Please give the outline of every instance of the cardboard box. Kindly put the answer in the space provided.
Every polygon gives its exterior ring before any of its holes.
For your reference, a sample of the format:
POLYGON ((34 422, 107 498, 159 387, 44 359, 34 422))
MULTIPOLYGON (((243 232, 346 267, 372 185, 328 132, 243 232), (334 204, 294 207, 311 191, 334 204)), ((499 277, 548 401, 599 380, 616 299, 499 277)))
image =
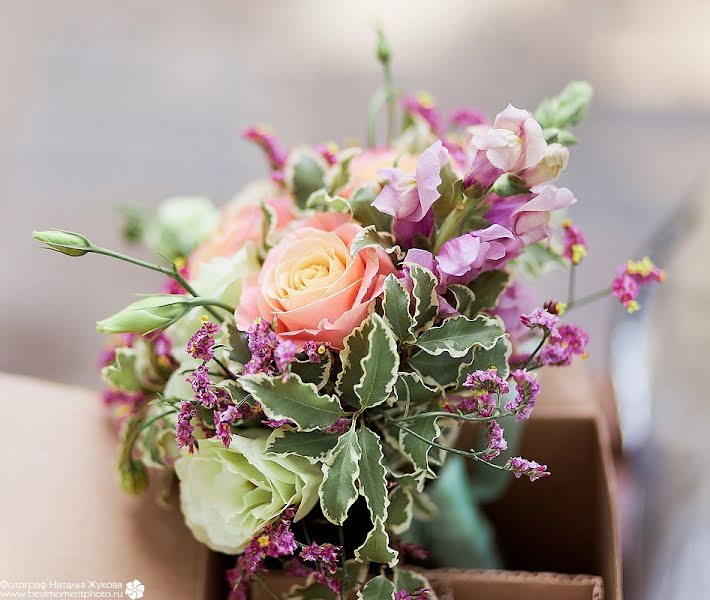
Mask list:
MULTIPOLYGON (((4 419, 2 456, 3 494, 0 504, 0 581, 129 581, 138 578, 145 586, 145 598, 212 600, 225 598, 224 568, 234 561, 208 551, 190 537, 177 507, 167 510, 158 507, 150 494, 136 498, 125 495, 117 485, 114 472, 117 450, 112 427, 94 391, 0 374, 0 413, 4 419)), ((550 373, 543 382, 546 395, 525 430, 522 455, 547 463, 554 475, 538 482, 514 481, 503 498, 486 508, 501 532, 503 553, 514 571, 476 571, 436 570, 428 572, 444 595, 478 600, 537 599, 601 599, 601 578, 607 600, 621 600, 619 551, 612 495, 613 484, 608 443, 581 376, 562 370, 550 373)))

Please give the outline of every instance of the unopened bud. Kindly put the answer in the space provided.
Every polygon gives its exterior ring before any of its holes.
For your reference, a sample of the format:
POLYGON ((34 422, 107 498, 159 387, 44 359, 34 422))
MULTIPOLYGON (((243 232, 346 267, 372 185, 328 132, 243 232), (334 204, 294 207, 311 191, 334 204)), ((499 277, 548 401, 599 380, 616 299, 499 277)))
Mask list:
POLYGON ((61 230, 50 230, 46 231, 33 231, 33 239, 45 244, 48 248, 72 257, 77 257, 85 255, 92 246, 91 242, 84 236, 77 233, 61 230))
POLYGON ((143 334, 167 328, 188 313, 195 304, 182 295, 158 295, 144 298, 130 305, 114 315, 97 323, 97 331, 110 334, 131 333, 143 334))
POLYGON ((388 64, 391 59, 391 50, 388 42, 383 32, 380 28, 377 33, 378 39, 376 55, 378 60, 383 64, 388 64))
POLYGON ((142 462, 130 458, 121 462, 118 466, 119 481, 122 488, 125 492, 133 495, 137 495, 143 492, 147 487, 149 482, 149 478, 147 470, 145 466, 142 462))

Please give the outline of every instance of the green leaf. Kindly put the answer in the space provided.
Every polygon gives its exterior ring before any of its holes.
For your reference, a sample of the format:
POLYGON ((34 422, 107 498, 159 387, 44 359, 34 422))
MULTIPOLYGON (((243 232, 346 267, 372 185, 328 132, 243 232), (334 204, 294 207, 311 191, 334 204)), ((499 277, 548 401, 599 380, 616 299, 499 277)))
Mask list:
POLYGON ((332 195, 347 185, 351 181, 350 166, 352 159, 362 151, 358 148, 350 148, 340 152, 338 157, 339 161, 337 168, 329 173, 328 182, 328 189, 332 195))
MULTIPOLYGON (((368 560, 374 562, 386 564, 391 567, 397 564, 398 560, 398 552, 389 547, 389 536, 386 531, 383 522, 380 518, 376 518, 372 530, 369 532, 365 541, 360 547, 355 550, 355 558, 359 560, 368 560)), ((364 588, 363 590, 363 597, 366 597, 364 588)), ((374 579, 373 578, 365 587, 371 583, 374 579)))
POLYGON ((406 487, 399 485, 390 492, 389 497, 388 517, 386 523, 387 528, 394 534, 399 535, 408 530, 413 518, 413 494, 412 490, 406 487))
MULTIPOLYGON (((402 429, 400 432, 400 445, 403 452, 411 461, 415 468, 419 470, 434 474, 429 465, 431 458, 429 455, 432 445, 402 429)), ((423 418, 417 419, 407 424, 408 429, 429 441, 435 441, 441 433, 441 429, 437 423, 437 416, 423 418)))
POLYGON ((358 434, 353 421, 352 428, 340 436, 335 447, 329 455, 323 467, 324 478, 319 489, 320 504, 324 516, 331 522, 337 525, 342 525, 346 518, 349 509, 358 497, 358 490, 356 483, 360 473, 360 466, 361 450, 358 440, 358 434))
POLYGON ((393 600, 396 589, 395 584, 383 575, 378 575, 367 582, 361 592, 358 592, 358 598, 362 600, 393 600))
POLYGON ((364 226, 374 225, 377 231, 388 231, 391 229, 392 219, 389 215, 381 212, 372 206, 376 196, 375 191, 369 186, 365 186, 358 189, 350 199, 350 203, 352 210, 354 219, 364 226))
POLYGON ((293 151, 289 159, 285 168, 287 185, 295 198, 299 206, 303 208, 310 195, 317 190, 324 187, 325 183, 325 172, 321 160, 315 154, 308 150, 304 149, 293 151))
POLYGON ((492 190, 498 197, 505 197, 527 193, 530 191, 522 178, 513 174, 508 173, 499 177, 494 184, 492 190))
POLYGON ((547 128, 543 130, 543 135, 547 144, 558 143, 568 147, 578 143, 577 137, 570 131, 566 129, 554 128, 547 128))
POLYGON ((346 199, 339 196, 332 196, 324 189, 319 189, 312 193, 306 201, 306 208, 310 208, 328 212, 338 212, 352 214, 352 210, 350 204, 346 199))
POLYGON ((329 589, 316 581, 312 574, 306 579, 305 585, 293 585, 286 595, 289 600, 336 600, 336 595, 329 589))
POLYGON ((266 415, 273 419, 289 419, 294 422, 299 429, 305 431, 316 429, 324 429, 333 424, 335 420, 345 415, 336 397, 319 394, 315 385, 310 383, 304 383, 296 374, 289 374, 285 379, 280 376, 276 377, 271 377, 265 374, 243 375, 239 380, 240 385, 256 399, 262 406, 266 415))
POLYGON ((550 128, 562 128, 577 125, 586 117, 593 93, 591 85, 584 81, 572 81, 555 97, 543 100, 535 112, 535 118, 543 129, 550 128))
POLYGON ((269 436, 267 448, 269 453, 279 455, 283 455, 294 454, 308 458, 317 459, 321 459, 336 447, 339 437, 335 434, 329 433, 322 431, 315 431, 301 432, 289 430, 277 429, 269 436))
POLYGON ((262 250, 265 252, 272 247, 271 239, 277 224, 277 214, 274 208, 269 205, 264 201, 262 201, 260 207, 263 214, 262 233, 263 246, 262 250))
POLYGON ((130 393, 140 392, 141 384, 136 367, 136 356, 135 351, 129 348, 120 347, 116 350, 113 364, 105 367, 101 371, 102 377, 107 384, 112 388, 121 390, 130 393))
POLYGON ((486 348, 492 348, 498 339, 505 334, 505 328, 500 320, 480 315, 474 319, 470 319, 462 315, 446 319, 441 325, 427 329, 414 344, 431 355, 439 355, 445 352, 453 358, 459 358, 465 356, 472 347, 479 346, 486 348))
POLYGON ((397 380, 394 389, 398 402, 407 404, 413 407, 430 402, 437 396, 437 391, 427 386, 419 375, 415 373, 399 372, 397 380))
POLYGON ((383 288, 384 292, 383 303, 384 317, 392 330, 399 341, 404 342, 413 341, 413 336, 411 330, 414 325, 414 320, 410 313, 410 308, 411 298, 401 282, 394 274, 389 274, 385 280, 383 288))
POLYGON ((454 297, 454 308, 462 315, 472 318, 475 314, 472 310, 472 308, 475 304, 475 295, 469 287, 458 284, 452 284, 448 286, 448 290, 454 297))
POLYGON ((423 574, 409 570, 403 569, 397 567, 393 569, 393 580, 397 590, 404 590, 410 595, 414 594, 417 590, 425 588, 431 591, 430 596, 432 600, 437 600, 437 597, 430 582, 423 574))
POLYGON ((354 391, 360 401, 359 406, 364 409, 376 406, 386 401, 392 392, 397 376, 400 360, 394 335, 382 318, 374 312, 370 317, 373 323, 373 327, 367 338, 367 354, 360 361, 363 372, 362 378, 354 387, 354 391))
POLYGON ((359 444, 362 452, 360 460, 360 493, 365 498, 372 520, 376 518, 386 521, 389 502, 387 491, 386 469, 383 464, 384 456, 379 436, 364 425, 359 432, 359 444))
POLYGON ((359 252, 367 248, 378 248, 389 254, 394 254, 399 260, 404 256, 400 248, 395 242, 394 238, 391 234, 377 231, 374 224, 366 227, 356 235, 351 244, 350 249, 351 256, 355 256, 359 252))
POLYGON ((542 242, 537 242, 527 246, 523 252, 513 263, 521 270, 523 274, 532 279, 536 279, 547 272, 557 268, 567 268, 567 264, 561 256, 546 244, 542 242))
POLYGON ((344 340, 344 349, 339 353, 343 367, 336 383, 338 391, 352 404, 360 408, 367 408, 375 406, 387 400, 392 391, 397 375, 399 364, 399 355, 393 333, 378 314, 373 313, 344 340))
POLYGON ((433 208, 436 225, 439 228, 445 219, 455 207, 462 203, 464 198, 461 179, 455 173, 450 164, 447 164, 441 169, 440 174, 442 182, 437 189, 440 195, 439 199, 434 203, 433 208))
POLYGON ((489 271, 481 274, 472 282, 468 285, 475 295, 475 301, 469 309, 473 315, 483 310, 492 308, 496 305, 500 296, 508 284, 510 277, 507 272, 498 270, 499 271, 489 271))
POLYGON ((462 366, 459 371, 458 380, 458 385, 461 386, 465 381, 468 374, 478 370, 486 370, 492 367, 496 368, 498 374, 502 379, 507 379, 510 373, 510 369, 508 360, 512 352, 512 346, 507 336, 498 339, 495 346, 490 349, 486 349, 480 348, 475 350, 473 360, 470 364, 462 366))
POLYGON ((290 367, 292 372, 296 374, 306 383, 311 383, 315 384, 318 390, 322 389, 329 380, 332 367, 332 358, 330 352, 326 352, 323 356, 320 363, 314 363, 307 360, 297 360, 292 362, 290 367))
POLYGON ((439 304, 436 289, 438 282, 433 273, 427 269, 416 264, 408 263, 408 266, 413 283, 413 288, 412 295, 414 299, 414 319, 415 323, 412 333, 431 326, 438 313, 439 304))
POLYGON ((426 384, 442 389, 456 384, 460 366, 466 364, 470 364, 473 359, 473 350, 470 350, 467 354, 459 358, 450 358, 447 356, 443 361, 441 356, 435 356, 423 351, 420 351, 409 358, 408 363, 422 379, 426 384))
POLYGON ((229 339, 229 344, 231 348, 229 356, 230 360, 238 363, 241 365, 245 365, 251 358, 251 353, 248 347, 247 334, 239 330, 234 325, 230 324, 227 327, 229 339))

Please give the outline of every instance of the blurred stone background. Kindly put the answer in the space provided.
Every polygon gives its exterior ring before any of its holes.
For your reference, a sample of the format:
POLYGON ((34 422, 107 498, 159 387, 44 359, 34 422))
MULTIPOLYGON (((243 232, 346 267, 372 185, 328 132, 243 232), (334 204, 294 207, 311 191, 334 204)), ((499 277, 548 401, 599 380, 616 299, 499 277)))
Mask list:
MULTIPOLYGON (((508 104, 530 108, 572 79, 588 79, 597 91, 589 119, 576 131, 581 141, 561 182, 580 198, 570 215, 586 232, 591 251, 579 276, 579 294, 606 286, 619 262, 631 255, 642 256, 707 171, 710 124, 710 4, 704 0, 566 0, 440 0, 436 2, 359 0, 179 1, 0 0, 0 370, 98 387, 95 360, 102 341, 92 324, 128 304, 133 293, 154 291, 162 280, 156 275, 93 255, 77 261, 37 249, 30 231, 54 226, 83 232, 102 245, 127 250, 120 240, 118 208, 128 202, 148 208, 170 195, 205 194, 222 203, 249 181, 266 173, 261 153, 239 138, 238 131, 253 123, 270 122, 286 144, 364 138, 367 101, 382 77, 373 55, 375 25, 382 23, 393 47, 396 82, 404 90, 429 90, 445 110, 461 104, 477 104, 492 115, 508 104)), ((574 318, 592 331, 591 366, 600 375, 607 368, 609 328, 617 307, 607 302, 580 310, 574 318)), ((553 274, 540 283, 539 300, 563 293, 565 278, 553 274)), ((707 244, 689 260, 707 276, 707 244)), ((660 319, 672 319, 672 312, 658 312, 660 319)))

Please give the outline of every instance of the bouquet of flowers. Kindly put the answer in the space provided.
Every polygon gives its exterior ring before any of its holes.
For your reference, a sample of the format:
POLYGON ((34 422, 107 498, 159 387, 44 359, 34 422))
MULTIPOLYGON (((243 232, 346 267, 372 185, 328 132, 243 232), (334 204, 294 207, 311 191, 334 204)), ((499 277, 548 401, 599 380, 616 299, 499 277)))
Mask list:
POLYGON ((586 353, 588 334, 562 316, 576 307, 611 293, 633 312, 640 287, 664 276, 648 259, 623 265, 609 288, 577 299, 574 273, 588 250, 581 230, 557 216, 576 201, 570 190, 552 185, 567 165, 573 127, 584 118, 592 91, 585 82, 570 83, 558 96, 544 101, 533 114, 509 105, 490 122, 478 109, 461 108, 446 121, 427 95, 401 97, 392 84, 389 47, 381 36, 377 52, 386 78, 372 104, 368 147, 298 146, 286 151, 265 128, 250 128, 244 135, 265 150, 271 178, 251 184, 220 212, 203 198, 172 198, 148 219, 133 212, 126 232, 156 251, 167 262, 150 263, 96 245, 80 234, 59 230, 36 232, 33 237, 68 257, 102 254, 167 275, 165 287, 98 323, 97 329, 112 336, 102 364, 106 403, 120 416, 122 440, 118 469, 122 486, 132 494, 145 490, 150 473, 167 483, 177 474, 183 517, 196 538, 217 552, 239 555, 228 576, 233 598, 243 598, 251 580, 265 584, 262 572, 279 567, 306 579, 290 596, 328 599, 357 592, 364 598, 426 598, 434 594, 423 574, 401 567, 426 553, 406 536, 414 519, 425 519, 435 510, 426 493, 452 454, 469 458, 482 466, 534 481, 551 474, 531 457, 498 458, 508 445, 502 423, 527 420, 540 390, 535 371, 543 366, 563 366, 586 353), (532 307, 522 281, 552 265, 570 269, 569 298, 532 307), (480 447, 457 447, 457 430, 467 422, 481 429, 480 447), (375 144, 375 118, 382 107, 389 115, 387 142, 375 144), (401 130, 394 136, 397 106, 405 113, 401 130))

